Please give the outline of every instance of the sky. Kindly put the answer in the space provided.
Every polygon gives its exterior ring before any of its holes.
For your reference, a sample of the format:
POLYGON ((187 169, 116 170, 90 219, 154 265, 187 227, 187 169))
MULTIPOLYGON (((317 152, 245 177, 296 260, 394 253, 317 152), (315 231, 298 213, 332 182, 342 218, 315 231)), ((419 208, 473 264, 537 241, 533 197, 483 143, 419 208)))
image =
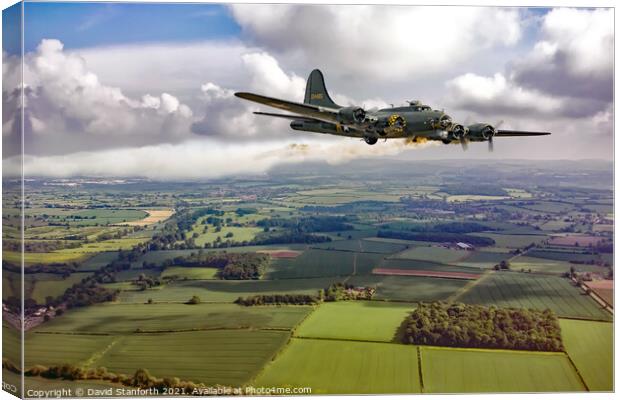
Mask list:
MULTIPOLYGON (((228 175, 262 173, 282 163, 320 161, 336 164, 359 158, 394 157, 401 159, 613 159, 613 11, 608 9, 378 6, 163 4, 79 3, 26 3, 24 16, 25 170, 27 175, 57 176, 140 176, 165 179, 222 177, 228 175), (497 138, 494 153, 488 153, 486 144, 471 144, 465 154, 459 146, 438 144, 408 145, 399 139, 368 146, 359 140, 291 131, 286 121, 267 119, 251 112, 267 108, 234 98, 234 91, 250 91, 301 102, 308 73, 315 68, 323 70, 329 92, 337 103, 372 108, 418 99, 464 123, 485 122, 504 128, 551 131, 551 136, 525 139, 497 138)), ((20 48, 16 41, 18 9, 3 11, 3 163, 6 171, 19 171, 19 136, 20 48)))

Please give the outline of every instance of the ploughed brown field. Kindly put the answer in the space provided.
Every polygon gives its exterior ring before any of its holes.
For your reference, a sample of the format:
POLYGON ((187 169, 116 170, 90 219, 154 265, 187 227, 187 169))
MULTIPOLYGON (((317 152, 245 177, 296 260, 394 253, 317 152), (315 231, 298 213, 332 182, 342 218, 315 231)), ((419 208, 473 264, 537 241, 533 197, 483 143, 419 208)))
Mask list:
POLYGON ((467 273, 463 272, 431 271, 429 270, 414 270, 404 269, 382 268, 377 268, 373 270, 373 274, 382 275, 416 276, 435 277, 443 278, 462 279, 478 279, 480 276, 480 274, 467 273))
POLYGON ((584 282, 586 286, 588 286, 595 293, 609 304, 613 306, 613 280, 592 280, 594 281, 584 282))
POLYGON ((567 235, 569 236, 556 236, 549 240, 549 244, 555 245, 568 246, 574 246, 576 242, 578 246, 582 246, 595 245, 603 239, 601 237, 593 236, 567 235))
POLYGON ((260 253, 268 254, 273 258, 295 258, 299 256, 302 252, 298 251, 286 250, 261 250, 257 252, 260 253))

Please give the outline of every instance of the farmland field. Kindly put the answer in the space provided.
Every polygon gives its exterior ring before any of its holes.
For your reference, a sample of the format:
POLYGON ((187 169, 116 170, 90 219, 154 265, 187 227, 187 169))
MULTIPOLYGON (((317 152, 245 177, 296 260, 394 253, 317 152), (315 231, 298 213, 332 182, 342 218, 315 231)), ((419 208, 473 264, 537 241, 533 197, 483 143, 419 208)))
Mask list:
POLYGON ((327 288, 330 284, 342 280, 337 278, 318 278, 314 279, 259 280, 243 281, 198 280, 178 281, 159 288, 136 292, 122 292, 119 299, 123 303, 145 303, 150 297, 156 302, 184 302, 194 295, 198 295, 203 302, 234 302, 238 297, 250 296, 256 294, 279 294, 283 293, 316 295, 319 289, 327 288))
POLYGON ((254 383, 255 386, 271 387, 273 386, 312 387, 312 394, 325 394, 416 393, 420 392, 417 352, 416 346, 406 346, 398 344, 378 343, 368 343, 348 341, 304 339, 294 339, 259 376, 254 383))
POLYGON ((552 276, 546 276, 512 272, 495 272, 477 284, 462 296, 459 300, 466 303, 491 305, 492 304, 502 307, 530 308, 541 310, 549 308, 561 317, 572 317, 606 321, 611 320, 611 315, 605 311, 590 297, 586 295, 579 289, 573 286, 567 278, 552 276))
POLYGON ((161 274, 161 278, 170 277, 177 277, 181 279, 190 279, 203 280, 216 279, 218 270, 217 268, 203 267, 186 267, 172 266, 166 268, 161 274))
MULTIPOLYGON (((47 324, 40 327, 37 331, 54 332, 110 333, 129 333, 139 330, 144 332, 157 331, 203 329, 241 328, 278 328, 289 329, 297 325, 311 309, 310 307, 296 306, 270 307, 246 307, 234 304, 198 304, 194 305, 178 304, 138 304, 126 305, 106 304, 93 306, 89 309, 79 309, 67 311, 62 317, 55 318, 47 324), (109 321, 105 324, 97 324, 102 320, 109 321)), ((187 294, 187 299, 192 295, 187 294)))
POLYGON ((560 319, 563 341, 567 352, 583 378, 590 391, 613 391, 613 354, 610 350, 613 346, 613 327, 612 323, 560 319))
POLYGON ((444 247, 435 246, 431 247, 416 247, 402 252, 393 257, 403 259, 410 259, 435 262, 440 263, 454 263, 463 259, 469 256, 469 252, 462 250, 449 249, 444 247))
POLYGON ((111 372, 130 374, 143 367, 156 377, 177 377, 181 379, 209 385, 219 384, 237 386, 245 384, 256 375, 286 342, 289 336, 289 332, 272 331, 223 330, 211 331, 187 332, 168 334, 146 334, 123 336, 95 362, 93 366, 104 366, 111 372))
POLYGON ((383 258, 383 254, 373 253, 355 253, 347 251, 324 250, 312 249, 306 251, 299 256, 293 259, 279 259, 273 261, 270 271, 267 275, 269 279, 311 278, 315 277, 346 276, 355 273, 359 274, 370 272, 374 267, 378 265, 383 258))
POLYGON ((510 234, 488 233, 484 232, 482 233, 472 233, 471 235, 490 238, 494 240, 496 246, 501 247, 511 248, 512 249, 517 248, 521 248, 529 245, 532 243, 538 243, 543 241, 548 237, 544 235, 510 234))
POLYGON ((380 341, 389 342, 393 340, 398 328, 408 313, 414 308, 413 304, 399 303, 347 301, 343 302, 323 303, 296 329, 295 336, 307 338, 318 338, 380 341))
POLYGON ((379 300, 389 300, 413 302, 416 301, 422 301, 445 300, 455 292, 467 284, 467 280, 423 277, 403 276, 355 276, 349 279, 348 283, 358 286, 373 286, 377 288, 375 298, 379 300))
POLYGON ((576 372, 572 367, 566 355, 562 353, 544 353, 516 351, 442 348, 421 346, 421 363, 424 392, 433 393, 471 393, 494 392, 556 392, 583 391, 584 389, 576 372))
POLYGON ((95 336, 90 335, 60 334, 28 333, 25 340, 24 358, 26 367, 30 367, 37 364, 46 366, 67 364, 83 365, 89 360, 91 356, 107 347, 116 340, 114 336, 103 335, 95 336))

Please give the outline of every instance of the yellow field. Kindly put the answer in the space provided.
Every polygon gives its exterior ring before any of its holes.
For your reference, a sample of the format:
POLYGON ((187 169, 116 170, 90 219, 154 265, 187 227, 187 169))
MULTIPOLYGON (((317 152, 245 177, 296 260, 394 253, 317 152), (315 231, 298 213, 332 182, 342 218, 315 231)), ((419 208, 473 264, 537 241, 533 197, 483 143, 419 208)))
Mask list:
POLYGON ((167 219, 174 214, 174 209, 165 209, 163 210, 141 210, 149 214, 144 219, 140 220, 127 222, 115 225, 130 226, 136 226, 151 225, 156 223, 167 219))

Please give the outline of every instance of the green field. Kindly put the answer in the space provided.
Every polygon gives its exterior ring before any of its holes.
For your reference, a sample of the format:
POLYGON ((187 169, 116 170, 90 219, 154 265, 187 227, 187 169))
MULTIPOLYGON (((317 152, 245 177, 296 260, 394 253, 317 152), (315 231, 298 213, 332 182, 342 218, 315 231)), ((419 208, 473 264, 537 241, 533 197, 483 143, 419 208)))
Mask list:
POLYGON ((506 253, 499 252, 481 251, 472 251, 468 257, 456 263, 457 265, 461 266, 481 268, 486 268, 484 269, 492 268, 503 260, 510 258, 513 255, 506 253))
POLYGON ((340 276, 347 276, 355 273, 360 274, 369 272, 378 265, 383 258, 383 254, 373 253, 356 253, 349 251, 343 251, 311 249, 306 251, 297 257, 292 259, 277 259, 272 261, 272 265, 268 274, 268 279, 283 279, 340 276))
POLYGON ((488 233, 485 232, 481 233, 473 233, 470 235, 476 236, 492 238, 495 242, 495 246, 499 247, 512 248, 510 249, 518 248, 522 248, 531 244, 532 243, 539 243, 548 238, 544 235, 510 234, 488 233))
POLYGON ((67 364, 78 365, 85 365, 93 355, 103 350, 110 345, 116 340, 115 336, 103 335, 77 335, 72 333, 64 334, 50 334, 31 332, 26 333, 24 345, 24 355, 26 368, 37 364, 47 366, 67 364))
POLYGON ((141 210, 113 209, 96 209, 94 210, 86 210, 80 211, 66 215, 60 220, 66 219, 66 222, 77 225, 93 225, 97 224, 102 225, 113 224, 141 220, 148 216, 146 212, 141 210))
POLYGON ((564 345, 569 356, 575 365, 590 391, 613 391, 613 323, 560 319, 560 324, 564 345))
POLYGON ((371 301, 366 302, 358 301, 324 303, 316 310, 296 329, 295 336, 299 337, 379 341, 389 342, 393 340, 400 325, 408 313, 413 309, 414 305, 403 303, 394 303, 371 301))
POLYGON ((244 297, 256 294, 307 294, 316 295, 319 289, 327 288, 332 283, 342 280, 335 278, 319 278, 313 279, 259 280, 235 280, 199 280, 177 281, 159 288, 142 291, 122 292, 119 297, 120 301, 126 303, 145 303, 150 297, 156 302, 184 302, 194 295, 198 295, 203 302, 233 302, 239 297, 244 297))
POLYGON ((389 300, 413 302, 418 301, 422 301, 445 300, 456 291, 466 285, 468 281, 457 279, 449 279, 406 276, 354 276, 346 282, 356 286, 374 286, 377 290, 375 295, 375 299, 380 300, 389 300))
POLYGON ((406 259, 385 259, 380 266, 382 268, 388 268, 410 270, 418 270, 446 272, 456 272, 479 273, 485 272, 481 268, 461 266, 437 263, 429 261, 425 261, 406 259))
POLYGON ((179 279, 195 279, 202 280, 217 279, 218 268, 202 267, 186 267, 172 266, 167 268, 159 275, 163 278, 168 277, 176 277, 179 279))
POLYGON ((501 307, 531 308, 539 310, 550 309, 560 316, 609 321, 612 316, 600 307, 594 300, 572 285, 568 279, 562 277, 502 271, 493 273, 479 282, 458 299, 464 303, 494 305, 501 307))
POLYGON ((352 239, 350 240, 341 240, 313 245, 312 248, 334 250, 339 250, 359 252, 378 253, 389 254, 398 252, 406 249, 408 245, 396 243, 383 242, 359 239, 352 239))
POLYGON ((139 329, 144 332, 153 331, 171 331, 195 329, 250 328, 276 328, 289 329, 297 325, 311 309, 311 307, 298 306, 278 307, 273 306, 255 307, 246 307, 233 304, 204 304, 190 305, 178 304, 133 304, 129 305, 105 304, 67 311, 63 316, 55 318, 48 323, 38 327, 37 331, 53 332, 130 333, 139 329))
POLYGON ((556 392, 579 391, 585 390, 577 374, 566 355, 562 353, 550 353, 515 351, 468 349, 429 347, 421 346, 421 363, 424 392, 433 393, 471 393, 494 392, 556 392))
POLYGON ((311 387, 313 395, 324 394, 361 394, 420 393, 417 347, 385 343, 367 343, 348 341, 301 339, 292 339, 290 343, 254 382, 254 386, 271 387, 311 387))
POLYGON ((156 377, 177 377, 181 379, 209 385, 216 384, 238 386, 248 383, 279 350, 286 342, 289 337, 289 332, 274 331, 223 330, 166 334, 146 334, 123 336, 99 358, 93 363, 93 367, 104 366, 111 372, 130 374, 143 367, 156 377))
POLYGON ((395 256, 400 259, 410 259, 435 262, 440 263, 454 263, 466 258, 470 255, 468 251, 451 249, 438 246, 427 247, 416 247, 402 252, 395 256))
POLYGON ((576 271, 589 271, 593 272, 598 271, 604 271, 604 268, 594 265, 574 264, 564 261, 534 257, 526 256, 521 256, 516 258, 510 262, 512 270, 518 271, 523 268, 525 270, 531 269, 534 272, 541 272, 558 274, 562 274, 568 272, 572 266, 576 271))

